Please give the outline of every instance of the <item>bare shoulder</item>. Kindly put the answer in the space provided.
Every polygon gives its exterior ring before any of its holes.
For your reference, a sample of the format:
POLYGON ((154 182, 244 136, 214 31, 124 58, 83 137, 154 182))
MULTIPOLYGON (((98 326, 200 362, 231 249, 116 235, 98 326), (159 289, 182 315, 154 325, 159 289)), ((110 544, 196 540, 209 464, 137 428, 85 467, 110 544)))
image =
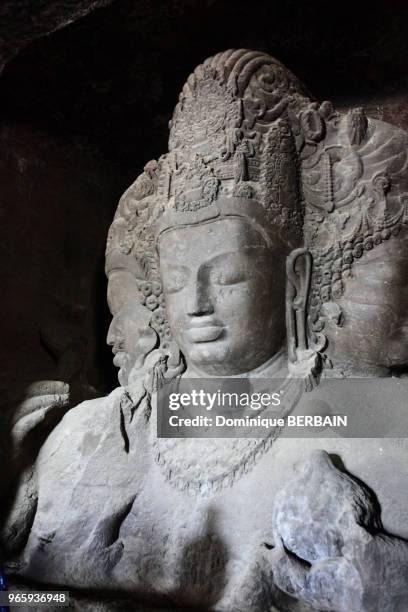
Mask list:
POLYGON ((91 439, 95 440, 108 432, 120 417, 115 418, 119 410, 120 400, 123 394, 123 389, 119 386, 107 396, 84 401, 67 412, 60 422, 50 434, 42 448, 38 458, 39 467, 53 456, 63 454, 65 458, 68 452, 70 457, 74 457, 76 451, 91 439))

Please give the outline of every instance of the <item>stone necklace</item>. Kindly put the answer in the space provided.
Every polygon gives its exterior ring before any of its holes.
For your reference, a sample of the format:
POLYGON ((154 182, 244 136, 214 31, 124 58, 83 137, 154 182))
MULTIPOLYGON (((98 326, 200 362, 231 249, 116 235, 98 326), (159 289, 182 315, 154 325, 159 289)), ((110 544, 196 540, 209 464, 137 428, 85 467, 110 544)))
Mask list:
MULTIPOLYGON (((222 438, 218 439, 202 438, 157 438, 157 409, 151 409, 150 414, 149 441, 156 461, 168 482, 179 490, 188 492, 192 496, 206 496, 232 485, 240 478, 251 470, 269 449, 280 434, 282 428, 277 427, 269 429, 264 438, 222 438)), ((279 388, 284 392, 285 402, 279 414, 273 414, 277 418, 282 418, 292 411, 300 399, 304 388, 302 380, 289 377, 286 366, 286 354, 282 351, 271 360, 259 368, 242 377, 253 378, 284 379, 279 388)))

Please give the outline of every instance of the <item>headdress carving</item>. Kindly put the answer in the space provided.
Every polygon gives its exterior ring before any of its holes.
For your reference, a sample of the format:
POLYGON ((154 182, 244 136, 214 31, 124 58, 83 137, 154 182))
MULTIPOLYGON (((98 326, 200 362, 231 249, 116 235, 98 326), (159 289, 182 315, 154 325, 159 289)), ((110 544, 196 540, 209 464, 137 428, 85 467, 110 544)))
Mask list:
POLYGON ((324 328, 326 316, 334 317, 340 322, 342 313, 336 303, 344 291, 344 282, 350 274, 354 261, 376 246, 398 234, 403 226, 408 224, 408 135, 403 131, 385 123, 367 118, 362 109, 357 108, 344 115, 334 112, 327 102, 319 108, 313 104, 307 113, 301 113, 300 118, 304 140, 302 156, 302 185, 305 207, 304 240, 313 255, 312 285, 309 308, 309 320, 313 330, 318 333, 324 328), (308 125, 312 117, 313 126, 319 125, 318 131, 308 125))
MULTIPOLYGON (((291 114, 306 106, 309 100, 301 84, 284 66, 268 55, 247 50, 228 50, 204 61, 187 80, 173 115, 169 141, 169 153, 160 160, 160 178, 158 184, 158 195, 166 210, 178 213, 193 213, 205 208, 208 216, 223 215, 224 202, 234 197, 234 205, 228 206, 230 215, 235 207, 239 215, 239 198, 247 202, 247 207, 260 210, 259 217, 263 217, 266 230, 281 237, 284 243, 297 240, 300 236, 302 219, 298 189, 298 168, 294 135, 290 127, 291 114)), ((177 223, 177 216, 173 215, 173 221, 177 223)))
POLYGON ((124 269, 129 271, 134 275, 140 294, 140 303, 152 311, 151 326, 157 333, 160 341, 161 348, 167 349, 171 341, 171 334, 169 326, 165 320, 164 299, 160 279, 157 255, 155 249, 155 242, 151 227, 151 221, 152 213, 156 204, 155 194, 157 183, 157 165, 156 161, 151 161, 145 167, 143 172, 122 196, 112 224, 109 230, 106 249, 106 263, 105 268, 108 273, 116 269, 124 269))
POLYGON ((139 285, 142 303, 153 311, 151 325, 158 333, 161 347, 167 348, 171 340, 171 332, 165 319, 164 302, 161 290, 158 258, 155 242, 158 233, 170 227, 195 223, 228 215, 243 215, 254 223, 267 239, 280 240, 289 252, 301 239, 302 219, 296 137, 291 128, 292 116, 308 106, 310 101, 301 84, 284 66, 268 55, 247 50, 231 50, 208 59, 190 75, 181 93, 170 124, 169 152, 156 161, 148 162, 143 172, 122 197, 109 233, 106 253, 107 269, 124 266, 132 271, 139 285))

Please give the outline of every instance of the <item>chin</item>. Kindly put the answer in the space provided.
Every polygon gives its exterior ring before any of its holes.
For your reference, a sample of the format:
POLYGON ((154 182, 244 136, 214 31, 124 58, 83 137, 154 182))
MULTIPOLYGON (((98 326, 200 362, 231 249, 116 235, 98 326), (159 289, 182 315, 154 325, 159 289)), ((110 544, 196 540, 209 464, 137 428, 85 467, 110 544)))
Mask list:
POLYGON ((408 365, 408 346, 407 348, 408 340, 405 334, 402 337, 397 339, 392 342, 388 342, 388 348, 386 357, 384 360, 386 367, 393 368, 406 368, 408 365))
POLYGON ((225 360, 229 353, 228 347, 222 342, 212 342, 210 343, 200 343, 188 348, 187 354, 189 359, 196 367, 204 369, 209 366, 213 369, 218 366, 222 367, 225 360))
POLYGON ((187 361, 190 361, 192 365, 210 376, 223 376, 225 377, 237 375, 247 370, 242 362, 242 358, 245 353, 245 347, 238 348, 229 346, 227 342, 223 341, 209 343, 201 343, 188 348, 187 357, 187 361))
POLYGON ((118 379, 119 383, 121 386, 125 386, 127 384, 128 380, 128 373, 126 369, 120 368, 118 374, 118 379))

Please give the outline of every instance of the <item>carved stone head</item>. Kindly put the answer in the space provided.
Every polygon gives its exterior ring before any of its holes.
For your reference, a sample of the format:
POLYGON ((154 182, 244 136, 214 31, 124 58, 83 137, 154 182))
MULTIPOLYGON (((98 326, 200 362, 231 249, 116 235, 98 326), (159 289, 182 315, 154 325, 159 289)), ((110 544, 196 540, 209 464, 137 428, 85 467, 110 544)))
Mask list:
POLYGON ((408 134, 386 123, 366 118, 361 109, 354 109, 344 116, 334 112, 324 114, 314 108, 314 124, 320 123, 321 128, 318 135, 310 133, 302 155, 302 185, 305 201, 305 241, 313 255, 313 271, 309 313, 310 327, 316 332, 324 332, 328 340, 327 351, 335 366, 347 374, 387 374, 390 369, 408 365, 408 278, 407 274, 408 254, 408 134))
POLYGON ((108 279, 108 304, 113 317, 108 331, 107 342, 112 348, 114 355, 113 363, 119 368, 118 378, 121 385, 128 385, 130 375, 133 369, 139 370, 143 367, 144 359, 155 347, 157 343, 157 334, 152 325, 152 300, 156 298, 157 286, 153 283, 140 283, 140 271, 135 258, 131 254, 131 249, 119 240, 122 235, 118 227, 119 223, 111 232, 107 251, 105 268, 108 279), (145 305, 147 299, 152 296, 149 302, 150 308, 145 305))
POLYGON ((283 346, 285 335, 285 257, 301 241, 302 220, 295 136, 291 128, 290 115, 308 102, 301 85, 283 66, 267 55, 245 50, 237 50, 219 54, 198 67, 186 82, 171 122, 169 153, 160 159, 157 197, 161 210, 153 229, 158 247, 168 321, 189 367, 206 375, 234 375, 250 371, 265 363, 283 346))

